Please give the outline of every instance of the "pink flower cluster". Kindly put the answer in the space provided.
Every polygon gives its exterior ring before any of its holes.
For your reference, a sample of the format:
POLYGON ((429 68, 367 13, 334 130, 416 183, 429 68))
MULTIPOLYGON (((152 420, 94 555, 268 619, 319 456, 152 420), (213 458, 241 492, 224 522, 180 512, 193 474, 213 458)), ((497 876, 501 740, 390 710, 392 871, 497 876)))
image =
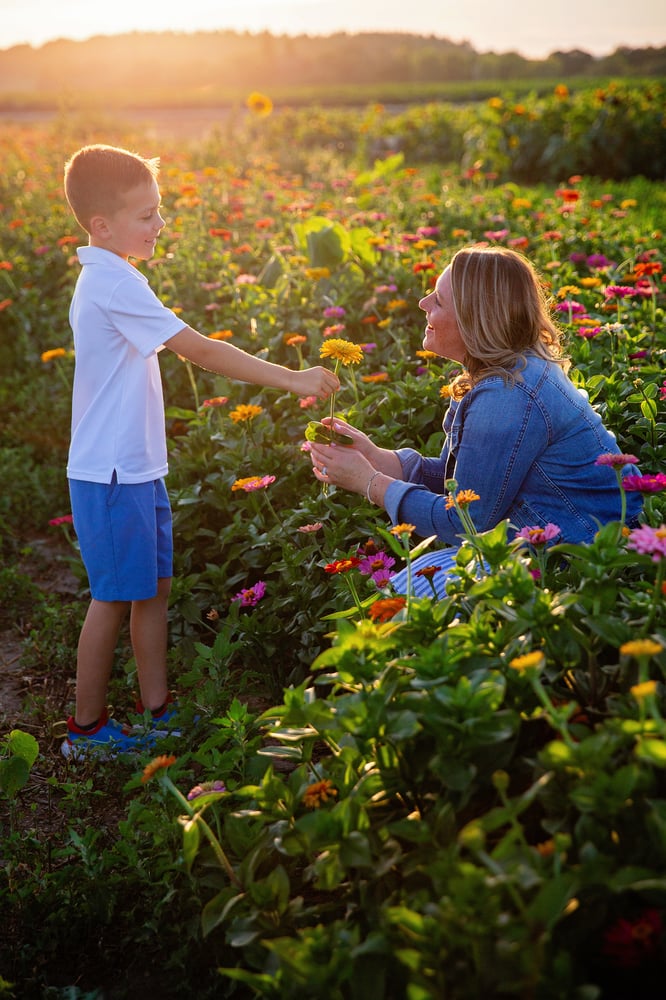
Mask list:
POLYGON ((627 543, 627 547, 641 554, 651 555, 654 562, 659 562, 662 558, 666 557, 666 525, 662 524, 659 528, 655 528, 645 525, 631 531, 627 543))

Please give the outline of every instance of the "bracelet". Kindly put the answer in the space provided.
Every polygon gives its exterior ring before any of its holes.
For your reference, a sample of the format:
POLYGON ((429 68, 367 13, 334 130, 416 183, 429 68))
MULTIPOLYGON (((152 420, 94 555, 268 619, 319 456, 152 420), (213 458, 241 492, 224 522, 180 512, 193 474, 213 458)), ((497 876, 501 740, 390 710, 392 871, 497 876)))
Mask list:
POLYGON ((374 503, 371 497, 370 492, 372 484, 377 477, 383 474, 379 471, 375 471, 371 476, 368 482, 366 489, 366 496, 369 503, 374 503))

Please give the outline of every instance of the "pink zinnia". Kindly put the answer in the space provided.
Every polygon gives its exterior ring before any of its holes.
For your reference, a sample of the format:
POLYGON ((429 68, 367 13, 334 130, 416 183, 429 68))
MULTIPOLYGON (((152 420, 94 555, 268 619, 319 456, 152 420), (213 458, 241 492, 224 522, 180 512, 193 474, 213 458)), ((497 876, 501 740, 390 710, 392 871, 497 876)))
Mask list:
POLYGON ((654 475, 629 475, 624 477, 622 481, 622 487, 627 492, 640 492, 646 494, 651 494, 660 492, 666 489, 666 475, 661 473, 654 475))
POLYGON ((266 585, 264 581, 258 581, 253 587, 247 588, 240 591, 232 598, 232 602, 240 602, 241 607, 251 607, 256 606, 265 595, 266 585))
POLYGON ((375 579, 376 574, 380 573, 384 575, 394 566, 395 562, 393 558, 382 551, 379 551, 366 557, 359 563, 358 568, 360 573, 367 576, 371 576, 375 579))
POLYGON ((629 454, 604 453, 598 456, 594 464, 600 466, 609 466, 615 468, 621 468, 628 464, 636 464, 639 460, 636 456, 629 454))
POLYGON ((635 294, 635 288, 632 286, 610 285, 605 290, 605 296, 607 299, 615 297, 620 298, 630 297, 635 294))
POLYGON ((51 526, 58 526, 64 524, 73 524, 73 516, 70 514, 62 516, 58 517, 49 520, 48 524, 51 526))
POLYGON ((517 533, 516 537, 524 540, 535 546, 543 545, 557 537, 562 533, 560 527, 552 523, 549 523, 544 526, 524 527, 517 533))
POLYGON ((652 556, 654 562, 659 562, 661 558, 666 557, 666 525, 662 524, 659 528, 653 528, 647 525, 644 525, 632 531, 627 542, 627 547, 641 554, 647 554, 652 556))

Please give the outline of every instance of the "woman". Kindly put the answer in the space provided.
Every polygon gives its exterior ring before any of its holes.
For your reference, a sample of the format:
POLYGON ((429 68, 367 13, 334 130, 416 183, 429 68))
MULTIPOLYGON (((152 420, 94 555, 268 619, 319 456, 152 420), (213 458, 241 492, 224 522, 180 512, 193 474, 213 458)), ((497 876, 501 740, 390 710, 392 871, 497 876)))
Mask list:
MULTIPOLYGON (((444 421, 445 443, 439 458, 428 458, 407 447, 394 451, 377 447, 366 434, 337 419, 333 427, 353 437, 353 447, 312 443, 311 458, 317 479, 366 495, 369 501, 385 508, 394 523, 412 523, 423 537, 434 535, 448 545, 458 545, 463 528, 455 510, 446 505, 445 480, 455 479, 458 490, 472 490, 480 497, 469 510, 478 531, 485 531, 508 518, 513 535, 522 528, 556 524, 560 530, 559 541, 588 542, 601 524, 621 517, 621 498, 614 469, 594 462, 603 453, 620 454, 614 435, 606 429, 584 392, 576 388, 567 376, 568 362, 561 356, 560 331, 552 321, 538 275, 524 256, 503 247, 462 248, 437 280, 434 290, 418 302, 427 319, 423 348, 463 365, 464 371, 451 385, 452 399, 444 421)), ((455 554, 428 551, 414 566, 435 564, 450 568, 455 554)), ((636 525, 641 506, 639 494, 627 494, 627 523, 636 525)), ((415 592, 431 593, 429 583, 416 577, 415 592)), ((399 589, 404 586, 403 573, 391 581, 399 589)), ((443 593, 445 573, 438 573, 439 592, 443 593)), ((636 474, 636 467, 627 464, 622 474, 636 474)))

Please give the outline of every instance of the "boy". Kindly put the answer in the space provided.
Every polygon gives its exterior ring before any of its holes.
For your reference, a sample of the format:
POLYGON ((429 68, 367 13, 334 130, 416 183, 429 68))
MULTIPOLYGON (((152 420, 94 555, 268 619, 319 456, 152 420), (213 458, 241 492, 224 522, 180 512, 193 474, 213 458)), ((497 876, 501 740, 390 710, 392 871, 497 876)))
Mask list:
POLYGON ((189 327, 161 302, 129 259, 150 260, 163 225, 157 179, 159 162, 107 144, 81 148, 65 165, 65 193, 71 209, 90 241, 77 251, 82 268, 69 309, 76 357, 72 407, 72 434, 67 468, 74 524, 90 584, 91 600, 78 643, 75 715, 69 718, 62 752, 66 757, 113 756, 150 744, 174 713, 167 687, 167 609, 172 573, 171 511, 163 479, 168 471, 163 399, 157 352, 164 347, 206 369, 238 380, 325 398, 340 387, 336 375, 322 367, 293 371, 254 357, 225 342, 211 340, 189 327), (137 667, 142 709, 151 710, 152 728, 141 736, 107 716, 106 696, 118 634, 129 609, 131 641, 137 667))

